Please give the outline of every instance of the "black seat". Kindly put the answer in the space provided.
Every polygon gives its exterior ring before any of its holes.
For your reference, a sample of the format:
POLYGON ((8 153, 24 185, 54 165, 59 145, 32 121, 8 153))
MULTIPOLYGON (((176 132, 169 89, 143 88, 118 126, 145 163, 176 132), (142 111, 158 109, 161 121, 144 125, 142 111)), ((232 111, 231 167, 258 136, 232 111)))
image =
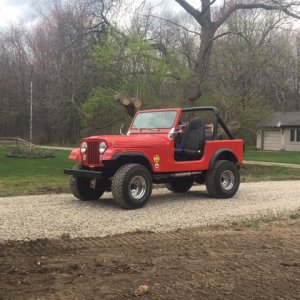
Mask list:
POLYGON ((181 160, 185 161, 192 160, 198 160, 202 157, 204 148, 205 138, 205 129, 203 125, 202 119, 198 117, 191 120, 188 126, 186 131, 183 136, 182 143, 182 149, 175 149, 175 156, 176 160, 181 160))

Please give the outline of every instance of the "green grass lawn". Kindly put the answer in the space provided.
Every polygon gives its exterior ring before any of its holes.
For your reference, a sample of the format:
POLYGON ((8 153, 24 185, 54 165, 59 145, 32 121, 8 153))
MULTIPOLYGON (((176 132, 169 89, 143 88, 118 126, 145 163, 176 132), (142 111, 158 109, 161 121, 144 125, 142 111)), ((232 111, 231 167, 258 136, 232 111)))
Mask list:
POLYGON ((240 171, 241 177, 241 181, 244 182, 254 182, 258 181, 277 180, 299 180, 300 178, 300 169, 298 168, 293 168, 269 166, 250 165, 244 164, 243 166, 242 164, 240 171))
POLYGON ((55 158, 39 159, 9 158, 4 155, 8 152, 5 148, 0 146, 0 196, 24 195, 31 194, 38 194, 54 192, 65 192, 69 191, 68 182, 69 177, 63 174, 63 169, 74 165, 74 162, 68 159, 70 151, 57 150, 53 151, 55 154, 55 158))
POLYGON ((281 163, 300 164, 300 152, 276 151, 257 151, 254 146, 246 146, 245 157, 244 156, 244 160, 255 161, 276 162, 281 163))
MULTIPOLYGON (((39 194, 54 193, 69 192, 69 176, 63 174, 63 169, 74 166, 75 162, 68 159, 70 151, 58 150, 54 150, 55 158, 39 159, 31 159, 9 158, 4 155, 8 152, 4 148, 0 146, 0 196, 13 196, 39 194)), ((247 165, 243 165, 241 169, 241 181, 246 182, 268 180, 275 180, 300 179, 300 169, 277 167, 247 165)), ((247 150, 247 160, 251 154, 255 150, 247 150)), ((275 155, 273 161, 278 161, 275 155)), ((287 160, 283 162, 291 162, 287 160)))

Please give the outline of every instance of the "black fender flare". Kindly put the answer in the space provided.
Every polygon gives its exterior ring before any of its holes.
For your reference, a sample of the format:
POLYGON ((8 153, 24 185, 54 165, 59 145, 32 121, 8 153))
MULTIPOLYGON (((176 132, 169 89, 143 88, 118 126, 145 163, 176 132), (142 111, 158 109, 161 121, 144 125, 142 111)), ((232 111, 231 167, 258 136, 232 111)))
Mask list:
POLYGON ((222 148, 217 151, 216 152, 211 159, 209 165, 209 169, 213 168, 214 165, 217 160, 228 160, 237 163, 238 161, 238 160, 235 154, 230 149, 226 148, 222 148))
POLYGON ((137 152, 134 151, 130 152, 118 152, 113 155, 112 160, 115 164, 119 164, 122 165, 126 163, 138 163, 143 165, 148 168, 151 173, 153 172, 153 169, 151 164, 149 160, 146 155, 145 155, 141 152, 137 152))

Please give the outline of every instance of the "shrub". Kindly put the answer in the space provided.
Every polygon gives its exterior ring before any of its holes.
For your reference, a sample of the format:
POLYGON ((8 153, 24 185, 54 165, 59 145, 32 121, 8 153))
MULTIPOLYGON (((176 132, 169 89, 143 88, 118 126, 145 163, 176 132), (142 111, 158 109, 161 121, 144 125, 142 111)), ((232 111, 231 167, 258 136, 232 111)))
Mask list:
POLYGON ((54 152, 48 149, 35 148, 34 146, 31 150, 27 145, 27 147, 23 146, 17 146, 12 148, 11 148, 9 152, 6 156, 8 157, 21 158, 32 158, 36 159, 53 158, 55 157, 54 152))

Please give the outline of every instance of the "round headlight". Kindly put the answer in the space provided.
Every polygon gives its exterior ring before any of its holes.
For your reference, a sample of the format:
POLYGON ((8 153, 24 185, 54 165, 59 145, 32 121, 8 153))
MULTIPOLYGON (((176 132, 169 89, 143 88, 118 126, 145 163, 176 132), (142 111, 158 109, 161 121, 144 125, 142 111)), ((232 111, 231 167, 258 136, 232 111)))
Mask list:
POLYGON ((99 146, 99 150, 100 154, 103 154, 105 151, 107 147, 106 143, 104 141, 102 142, 101 142, 99 146))
POLYGON ((87 149, 87 144, 88 143, 84 142, 81 144, 80 151, 81 149, 81 153, 86 153, 87 149))

